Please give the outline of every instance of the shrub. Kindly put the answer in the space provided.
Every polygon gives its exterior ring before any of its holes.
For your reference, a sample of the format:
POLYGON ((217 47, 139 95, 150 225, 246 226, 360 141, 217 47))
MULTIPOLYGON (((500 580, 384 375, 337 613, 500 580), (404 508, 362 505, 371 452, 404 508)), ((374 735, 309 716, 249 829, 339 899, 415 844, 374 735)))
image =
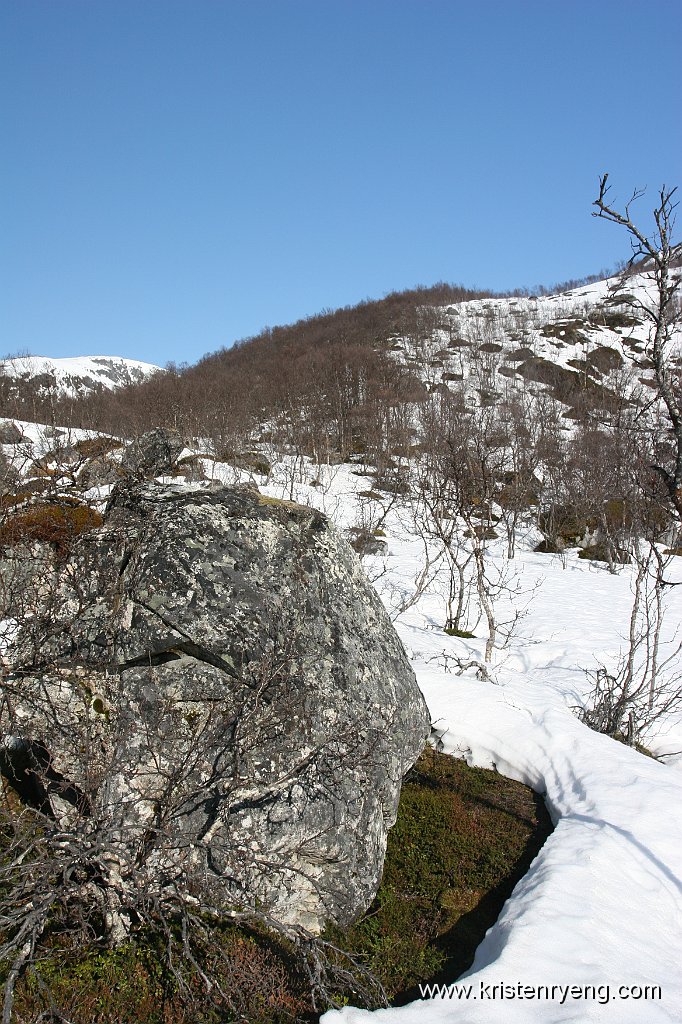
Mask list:
POLYGON ((40 542, 54 545, 59 556, 64 556, 68 551, 75 537, 102 524, 103 518, 99 512, 85 505, 72 503, 63 498, 61 501, 31 506, 24 510, 8 514, 0 527, 0 547, 10 547, 22 543, 40 542))
POLYGON ((18 1020, 34 1020, 56 1006, 61 1016, 75 1024, 216 1024, 247 1019, 252 1024, 274 1024, 297 1021, 311 1008, 305 979, 288 944, 270 933, 231 926, 213 928, 210 942, 193 946, 184 957, 180 937, 171 931, 165 940, 145 933, 114 951, 94 945, 80 950, 54 950, 54 955, 35 964, 18 989, 15 1007, 18 1020), (190 957, 215 984, 209 993, 190 957), (174 946, 175 965, 168 965, 167 942, 174 946))
POLYGON ((95 436, 97 437, 83 439, 74 443, 73 448, 84 458, 90 459, 99 458, 111 452, 122 448, 122 442, 117 439, 105 436, 95 436))

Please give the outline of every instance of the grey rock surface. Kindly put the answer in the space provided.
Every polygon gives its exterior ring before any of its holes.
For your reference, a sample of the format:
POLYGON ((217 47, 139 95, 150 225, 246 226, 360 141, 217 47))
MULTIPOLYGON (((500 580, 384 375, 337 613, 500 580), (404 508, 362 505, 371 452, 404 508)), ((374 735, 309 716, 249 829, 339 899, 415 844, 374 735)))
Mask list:
POLYGON ((18 427, 13 421, 4 421, 0 423, 0 444, 16 444, 24 440, 24 435, 18 427))
POLYGON ((88 801, 106 819, 112 862, 142 864, 152 892, 172 884, 237 908, 263 910, 282 922, 318 930, 324 921, 348 922, 369 905, 380 881, 388 829, 395 820, 401 780, 427 742, 430 718, 400 641, 350 547, 317 511, 263 497, 255 489, 147 483, 126 491, 101 528, 83 537, 53 581, 49 604, 57 609, 50 630, 36 639, 27 626, 17 643, 25 661, 33 644, 33 682, 24 675, 16 712, 19 739, 49 751, 51 776, 67 782, 51 787, 53 812, 66 820, 88 801))
POLYGON ((121 461, 121 470, 126 475, 138 479, 151 478, 171 472, 175 466, 185 444, 180 436, 172 431, 161 428, 155 428, 132 441, 126 448, 121 461))

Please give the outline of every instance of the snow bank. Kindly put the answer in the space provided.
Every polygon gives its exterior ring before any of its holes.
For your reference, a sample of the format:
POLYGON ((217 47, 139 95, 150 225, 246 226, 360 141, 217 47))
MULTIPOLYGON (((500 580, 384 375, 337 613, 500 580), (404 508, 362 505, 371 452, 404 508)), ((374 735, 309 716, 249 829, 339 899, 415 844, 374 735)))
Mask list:
POLYGON ((455 1021, 459 1024, 540 1021, 680 1021, 682 982, 679 959, 682 912, 682 825, 677 812, 682 803, 682 775, 580 725, 556 692, 541 690, 519 678, 497 687, 417 666, 419 679, 434 720, 438 722, 445 751, 528 784, 543 794, 556 828, 507 903, 500 918, 479 947, 472 969, 464 976, 477 999, 424 999, 402 1008, 372 1013, 349 1008, 323 1015, 323 1024, 357 1024, 371 1018, 396 1024, 455 1021), (567 998, 561 1006, 562 990, 552 999, 492 998, 494 985, 508 985, 516 993, 519 982, 524 986, 592 986, 596 994, 585 999, 567 998), (648 1001, 617 998, 620 986, 661 986, 662 998, 648 1001), (611 1000, 603 1003, 607 989, 611 1000))

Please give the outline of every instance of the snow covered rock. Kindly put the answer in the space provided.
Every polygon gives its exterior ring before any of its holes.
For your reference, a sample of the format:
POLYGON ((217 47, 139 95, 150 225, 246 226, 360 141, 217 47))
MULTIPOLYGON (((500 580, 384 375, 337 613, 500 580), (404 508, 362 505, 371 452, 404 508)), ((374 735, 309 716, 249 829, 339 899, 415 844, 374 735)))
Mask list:
MULTIPOLYGON (((324 921, 347 922, 369 905, 380 881, 388 829, 395 819, 402 778, 424 746, 429 730, 428 712, 399 639, 352 551, 318 511, 261 496, 255 489, 146 483, 126 491, 125 502, 114 506, 104 527, 82 537, 58 577, 59 611, 36 659, 45 666, 39 678, 23 679, 14 721, 24 723, 14 738, 46 752, 50 775, 43 780, 55 815, 74 816, 66 792, 78 793, 78 807, 89 807, 83 828, 93 828, 92 815, 100 817, 111 852, 107 863, 143 865, 149 893, 170 885, 195 899, 197 892, 236 907, 266 910, 282 922, 318 929, 324 921)), ((121 866, 117 883, 125 900, 126 876, 121 866)))

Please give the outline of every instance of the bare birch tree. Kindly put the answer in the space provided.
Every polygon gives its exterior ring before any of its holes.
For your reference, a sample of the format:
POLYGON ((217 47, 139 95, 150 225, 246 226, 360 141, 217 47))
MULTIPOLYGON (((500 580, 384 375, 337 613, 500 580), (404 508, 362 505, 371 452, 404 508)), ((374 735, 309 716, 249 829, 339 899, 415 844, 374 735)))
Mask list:
POLYGON ((593 205, 597 208, 593 215, 623 227, 630 236, 632 254, 626 270, 636 266, 649 276, 653 284, 653 293, 650 300, 633 297, 627 303, 650 324, 650 351, 658 394, 666 411, 667 423, 672 441, 672 453, 667 465, 656 464, 651 467, 663 479, 670 504, 678 521, 682 522, 682 408, 680 400, 680 384, 672 368, 670 351, 672 338, 682 319, 679 295, 681 277, 673 273, 673 268, 682 253, 682 245, 673 243, 677 203, 674 198, 678 189, 662 186, 658 194, 658 202, 653 211, 654 230, 648 235, 633 221, 631 211, 633 204, 644 195, 644 190, 635 190, 622 212, 609 203, 608 173, 600 178, 599 194, 593 205))

